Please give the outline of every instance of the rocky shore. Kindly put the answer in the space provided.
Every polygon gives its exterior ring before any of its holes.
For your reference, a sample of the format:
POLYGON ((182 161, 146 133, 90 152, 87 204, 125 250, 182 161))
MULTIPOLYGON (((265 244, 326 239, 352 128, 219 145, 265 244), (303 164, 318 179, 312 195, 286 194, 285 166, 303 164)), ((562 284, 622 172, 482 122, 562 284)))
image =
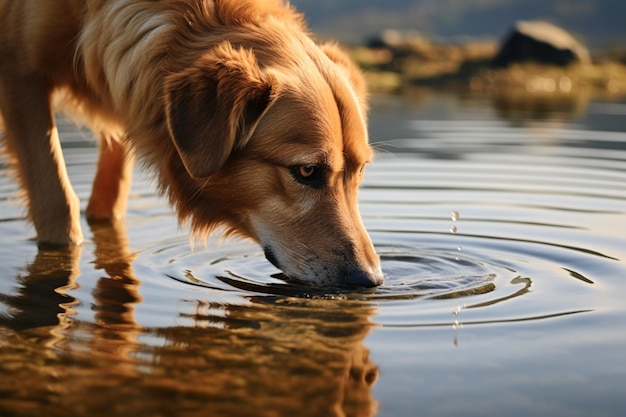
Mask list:
POLYGON ((564 30, 545 22, 533 21, 529 22, 518 22, 505 36, 501 42, 469 42, 461 44, 450 44, 434 41, 416 33, 384 32, 379 37, 369 40, 364 46, 351 48, 350 52, 353 58, 365 71, 371 91, 397 92, 417 87, 428 88, 462 89, 470 92, 511 95, 524 94, 557 96, 579 94, 595 96, 626 97, 626 54, 622 51, 601 52, 590 53, 585 46, 564 30))

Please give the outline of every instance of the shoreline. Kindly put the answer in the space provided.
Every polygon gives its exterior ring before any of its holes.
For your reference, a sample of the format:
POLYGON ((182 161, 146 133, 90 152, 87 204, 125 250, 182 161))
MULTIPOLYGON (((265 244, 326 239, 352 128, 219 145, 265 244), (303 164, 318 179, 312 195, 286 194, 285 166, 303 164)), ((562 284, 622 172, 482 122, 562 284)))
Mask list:
POLYGON ((481 94, 532 95, 558 98, 571 95, 586 95, 616 100, 626 97, 626 58, 617 52, 599 54, 589 63, 574 63, 567 66, 548 65, 529 62, 517 63, 497 69, 492 63, 500 47, 494 42, 479 42, 460 45, 448 45, 435 43, 421 37, 411 41, 392 46, 363 46, 346 48, 351 57, 364 71, 371 92, 400 93, 408 89, 420 88, 453 90, 481 94))

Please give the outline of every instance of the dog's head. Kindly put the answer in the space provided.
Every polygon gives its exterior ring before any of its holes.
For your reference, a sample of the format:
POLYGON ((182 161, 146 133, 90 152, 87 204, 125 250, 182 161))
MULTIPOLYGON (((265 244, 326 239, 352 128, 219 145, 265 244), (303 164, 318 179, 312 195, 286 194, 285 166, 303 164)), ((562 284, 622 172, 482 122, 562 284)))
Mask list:
POLYGON ((169 77, 166 84, 166 114, 169 131, 177 152, 173 155, 170 182, 172 200, 183 219, 190 217, 195 231, 208 231, 218 224, 225 224, 232 232, 254 238, 264 249, 267 259, 292 279, 312 284, 346 287, 372 287, 380 284, 383 279, 379 258, 364 227, 358 210, 357 193, 367 164, 372 158, 372 150, 368 144, 364 81, 343 53, 333 46, 316 47, 312 42, 295 56, 276 56, 276 52, 253 51, 223 42, 205 53, 191 66, 169 77))

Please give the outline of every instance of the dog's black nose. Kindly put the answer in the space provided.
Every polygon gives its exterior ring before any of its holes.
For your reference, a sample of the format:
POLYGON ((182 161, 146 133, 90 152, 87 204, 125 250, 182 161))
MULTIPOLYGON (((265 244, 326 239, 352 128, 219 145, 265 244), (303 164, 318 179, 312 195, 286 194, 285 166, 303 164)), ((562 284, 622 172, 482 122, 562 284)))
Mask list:
POLYGON ((348 287, 353 288, 372 288, 382 284, 383 280, 382 272, 379 271, 375 272, 369 272, 359 269, 353 269, 348 271, 345 275, 345 282, 348 287))

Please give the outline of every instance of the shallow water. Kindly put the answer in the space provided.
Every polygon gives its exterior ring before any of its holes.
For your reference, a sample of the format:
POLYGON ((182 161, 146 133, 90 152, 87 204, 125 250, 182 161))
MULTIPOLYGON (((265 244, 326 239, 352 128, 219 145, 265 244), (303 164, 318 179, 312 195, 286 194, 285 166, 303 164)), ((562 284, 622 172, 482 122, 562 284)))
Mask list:
MULTIPOLYGON (((125 227, 85 226, 87 241, 81 249, 71 251, 37 250, 33 229, 25 223, 14 183, 0 174, 0 415, 233 416, 412 416, 416 415, 511 416, 622 416, 626 400, 626 103, 595 102, 588 105, 518 108, 483 99, 436 95, 415 100, 390 96, 374 98, 370 134, 380 153, 368 170, 360 196, 363 219, 382 258, 387 282, 373 293, 324 292, 285 284, 254 243, 211 239, 207 245, 191 248, 185 227, 181 229, 145 174, 136 174, 125 227)), ((96 154, 89 135, 62 121, 62 135, 71 178, 80 197, 87 202, 96 154)))

